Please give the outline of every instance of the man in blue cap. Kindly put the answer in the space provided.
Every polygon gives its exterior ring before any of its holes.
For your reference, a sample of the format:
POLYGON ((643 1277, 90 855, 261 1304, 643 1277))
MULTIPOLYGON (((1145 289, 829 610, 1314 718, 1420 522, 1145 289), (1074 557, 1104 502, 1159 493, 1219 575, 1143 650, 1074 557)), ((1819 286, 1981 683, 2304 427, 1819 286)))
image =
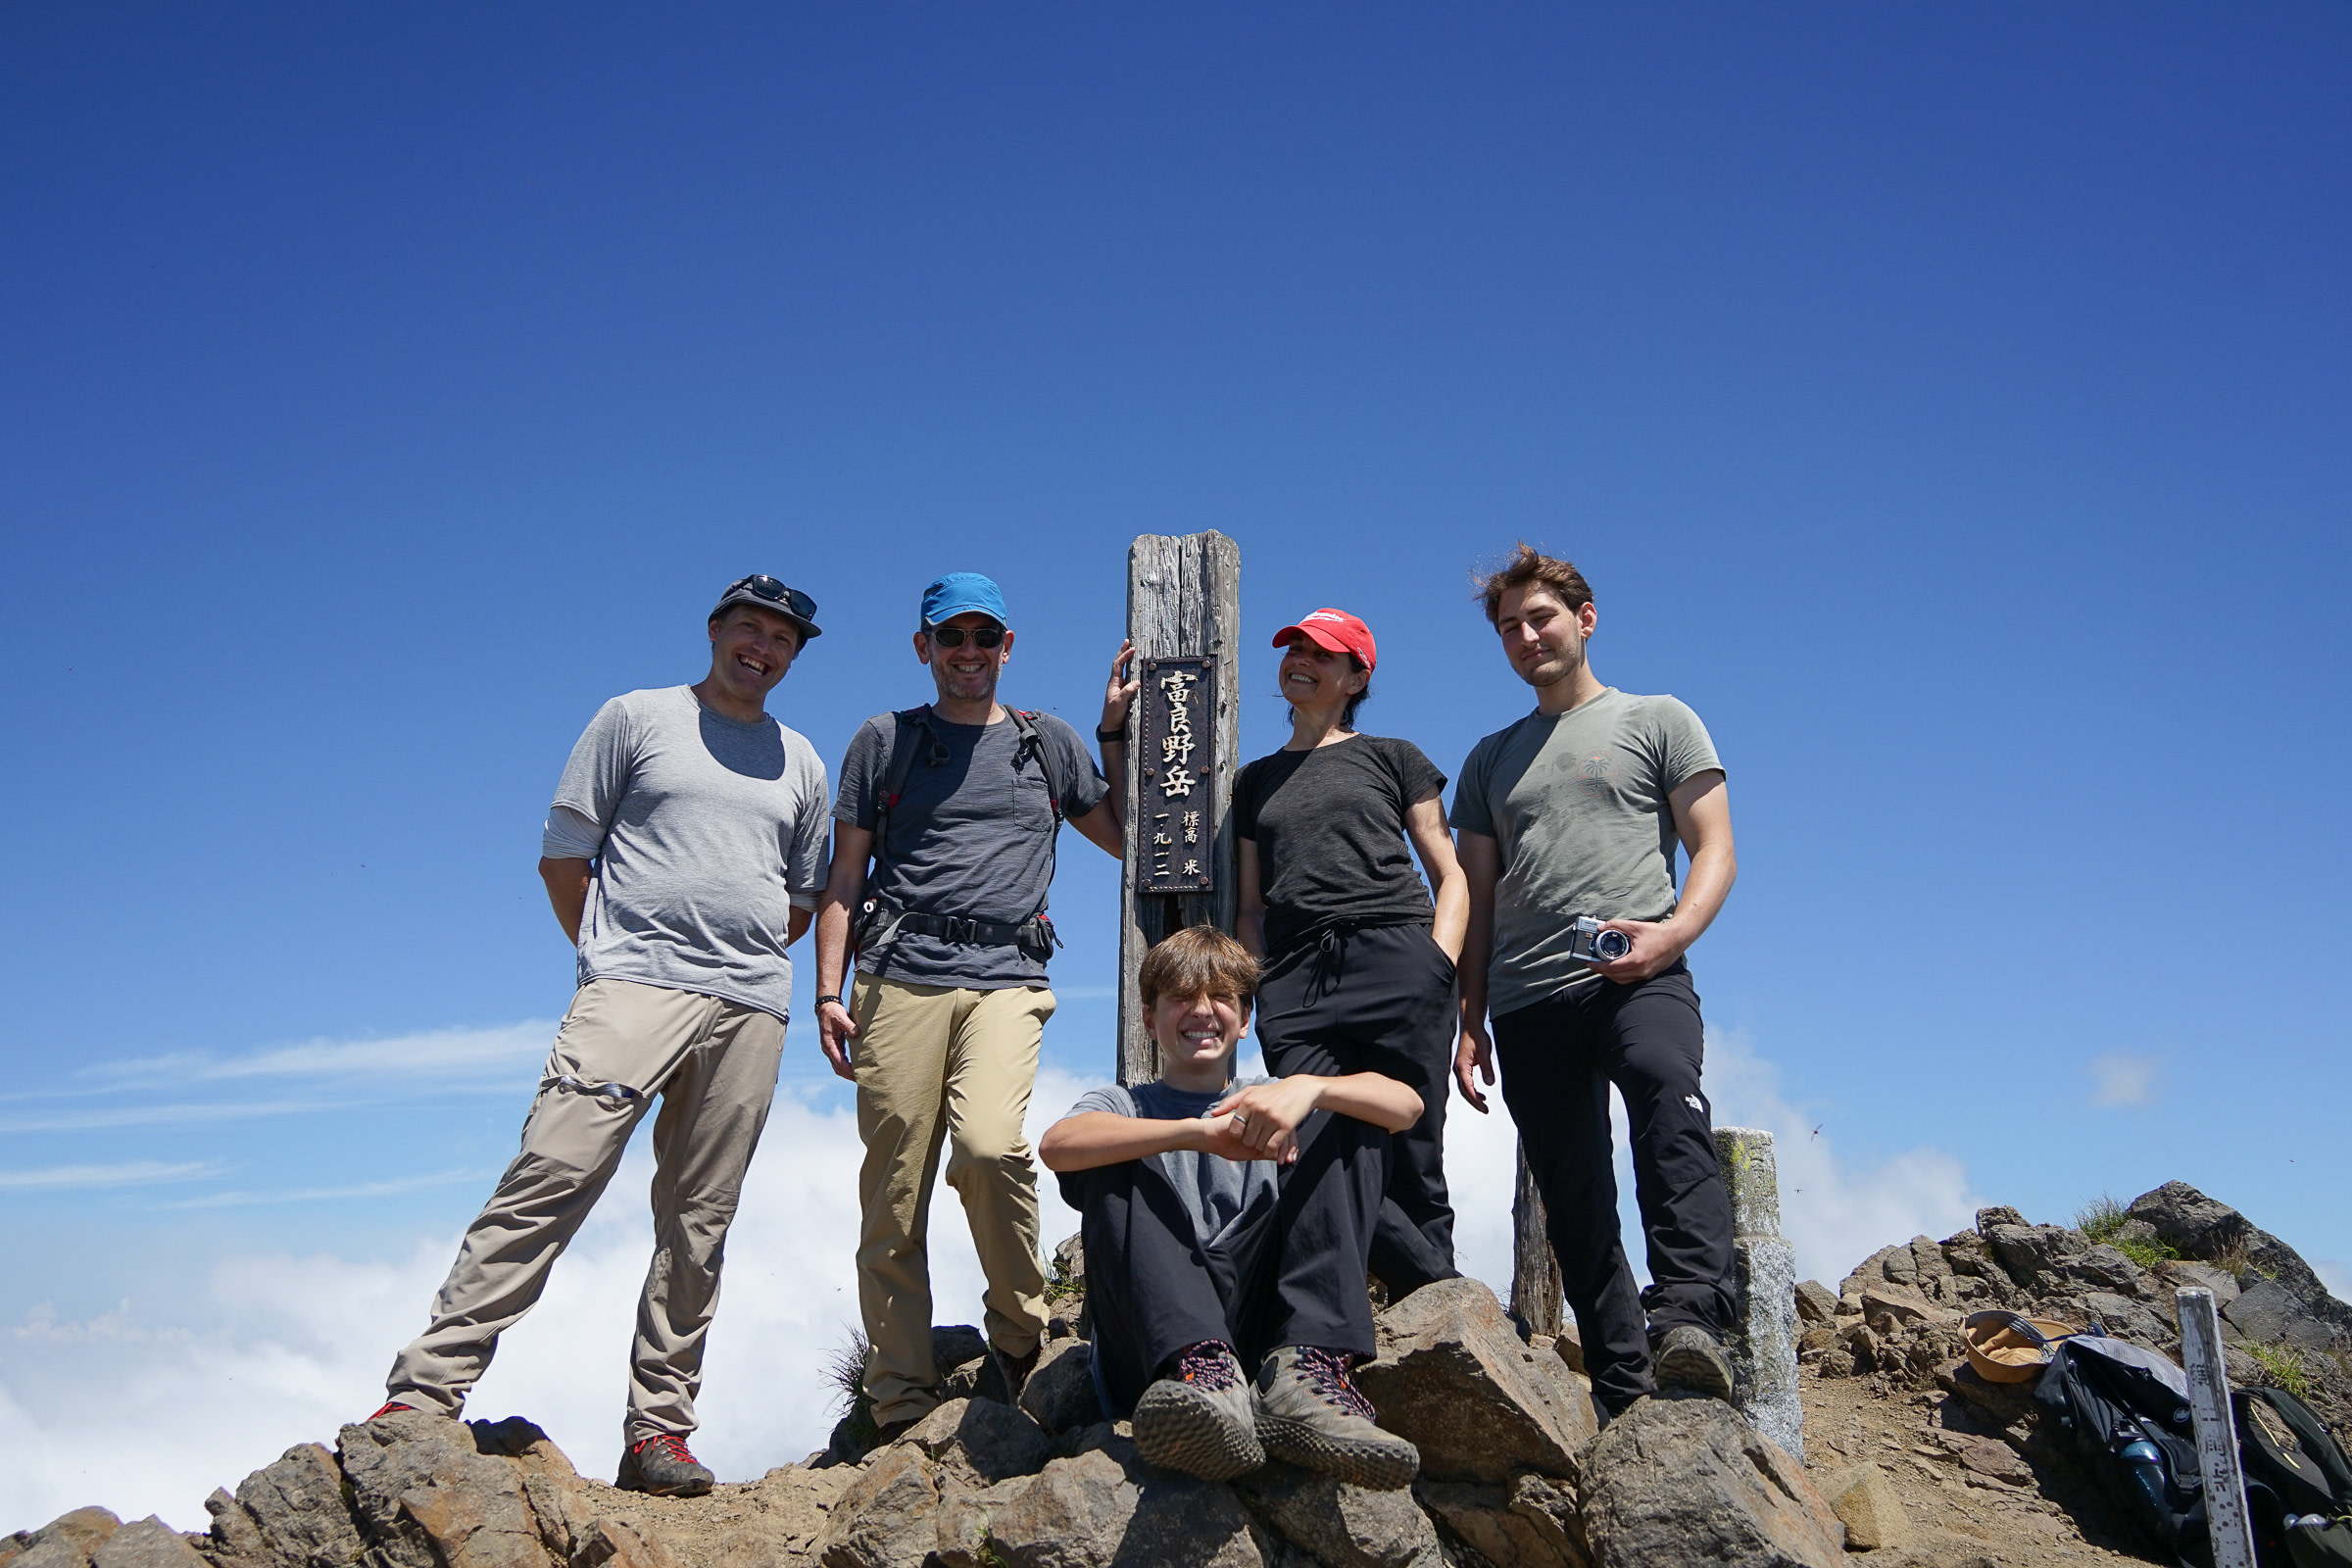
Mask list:
POLYGON ((1002 707, 995 693, 1015 640, 998 585, 975 572, 941 576, 925 590, 913 653, 931 671, 937 696, 928 705, 868 719, 849 745, 841 772, 830 873, 817 915, 817 1016, 821 1046, 837 1073, 854 1081, 865 1156, 860 1175, 862 1221, 858 1265, 873 1419, 888 1438, 906 1430, 938 1403, 926 1249, 927 1207, 945 1142, 948 1182, 959 1193, 986 1279, 985 1331, 1009 1394, 1018 1396, 1047 1324, 1034 1160, 1023 1130, 1045 1024, 1054 1008, 1046 966, 1055 940, 1046 910, 1058 827, 1065 820, 1115 858, 1124 850, 1119 811, 1077 733, 1057 717, 1002 707))

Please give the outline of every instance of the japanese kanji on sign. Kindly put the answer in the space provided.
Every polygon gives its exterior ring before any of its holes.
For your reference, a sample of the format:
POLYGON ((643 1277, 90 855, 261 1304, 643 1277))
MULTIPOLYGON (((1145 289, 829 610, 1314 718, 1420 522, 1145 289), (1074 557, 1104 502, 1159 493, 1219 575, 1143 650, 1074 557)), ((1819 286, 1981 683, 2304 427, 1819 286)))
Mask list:
POLYGON ((1216 814, 1215 723, 1217 662, 1212 656, 1190 656, 1143 660, 1141 676, 1139 831, 1146 854, 1141 858, 1139 893, 1187 894, 1214 891, 1213 858, 1210 848, 1216 814))

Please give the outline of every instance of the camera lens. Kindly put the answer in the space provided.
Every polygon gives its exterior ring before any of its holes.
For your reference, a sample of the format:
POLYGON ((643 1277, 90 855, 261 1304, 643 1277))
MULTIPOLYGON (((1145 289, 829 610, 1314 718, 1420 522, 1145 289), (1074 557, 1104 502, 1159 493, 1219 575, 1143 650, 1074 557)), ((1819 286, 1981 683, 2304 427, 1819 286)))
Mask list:
POLYGON ((1625 932, 1614 930, 1604 930, 1593 939, 1593 950, 1601 959, 1612 960, 1623 957, 1630 953, 1632 945, 1630 937, 1625 932))

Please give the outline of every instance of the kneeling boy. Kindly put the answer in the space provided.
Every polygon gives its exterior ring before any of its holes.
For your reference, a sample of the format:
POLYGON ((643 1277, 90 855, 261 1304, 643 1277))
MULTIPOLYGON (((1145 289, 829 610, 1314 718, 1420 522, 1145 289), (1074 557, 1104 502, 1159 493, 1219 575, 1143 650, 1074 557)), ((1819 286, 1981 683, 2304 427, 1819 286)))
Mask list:
POLYGON ((1131 1415, 1136 1445, 1145 1460, 1213 1481, 1255 1470, 1269 1455, 1371 1488, 1398 1489, 1413 1481, 1419 1457, 1412 1444, 1380 1429, 1350 1371, 1375 1348, 1365 1268, 1387 1180, 1391 1135, 1414 1124, 1423 1108, 1415 1091, 1376 1072, 1233 1082, 1235 1048, 1248 1023, 1258 966, 1234 939, 1205 926, 1181 931, 1152 949, 1141 965, 1140 996, 1165 1069, 1159 1081, 1091 1091, 1040 1140, 1039 1157, 1058 1175, 1064 1199, 1081 1212, 1097 1385, 1112 1416, 1131 1415))

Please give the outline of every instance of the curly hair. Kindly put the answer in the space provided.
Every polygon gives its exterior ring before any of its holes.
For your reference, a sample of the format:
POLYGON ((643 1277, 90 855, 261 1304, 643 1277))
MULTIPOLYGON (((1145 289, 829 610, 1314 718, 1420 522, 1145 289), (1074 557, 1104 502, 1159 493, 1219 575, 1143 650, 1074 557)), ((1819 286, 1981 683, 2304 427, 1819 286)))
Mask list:
POLYGON ((1550 588, 1570 612, 1577 612, 1594 599, 1587 579, 1570 561, 1544 555, 1524 541, 1519 541, 1513 559, 1502 567, 1482 577, 1477 592, 1491 624, 1497 620, 1501 599, 1506 592, 1539 584, 1550 588))

